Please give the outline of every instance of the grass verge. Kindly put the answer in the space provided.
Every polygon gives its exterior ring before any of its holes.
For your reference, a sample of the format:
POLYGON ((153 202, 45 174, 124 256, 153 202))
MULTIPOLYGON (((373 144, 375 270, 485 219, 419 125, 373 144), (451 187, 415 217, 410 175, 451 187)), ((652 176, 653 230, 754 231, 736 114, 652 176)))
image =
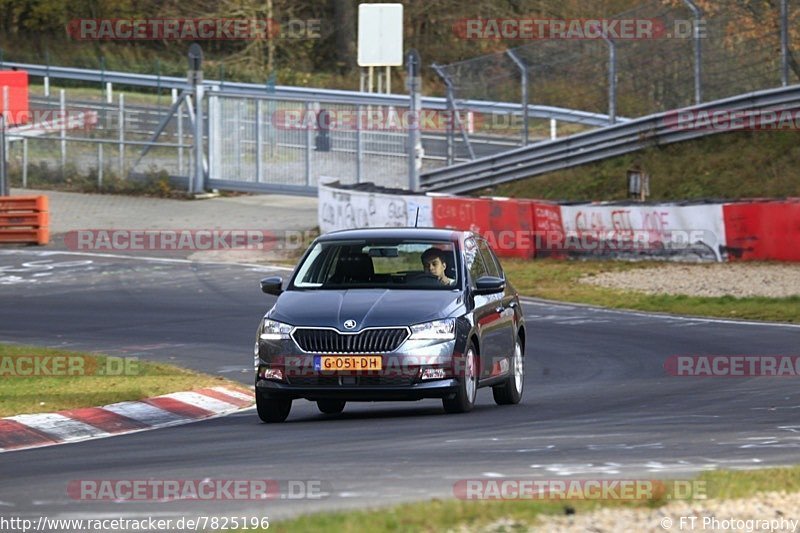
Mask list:
MULTIPOLYGON (((591 304, 611 308, 737 319, 744 319, 800 323, 800 297, 778 298, 756 297, 700 297, 676 295, 652 295, 644 293, 601 287, 578 282, 581 277, 603 273, 654 267, 664 263, 648 262, 531 260, 502 260, 508 278, 520 293, 529 296, 568 302, 591 304)), ((692 265, 703 269, 705 265, 692 265)))
POLYGON ((242 389, 242 385, 219 377, 203 374, 168 364, 144 361, 133 358, 125 358, 37 347, 0 344, 0 417, 104 405, 116 402, 134 400, 180 391, 185 391, 214 386, 227 386, 242 389))
MULTIPOLYGON (((531 524, 541 515, 589 512, 600 507, 657 508, 669 502, 666 498, 638 501, 537 501, 528 500, 512 501, 487 501, 435 500, 380 509, 315 514, 270 524, 269 531, 298 533, 320 531, 335 531, 343 533, 354 533, 366 530, 373 532, 428 532, 450 530, 458 530, 461 526, 481 527, 501 519, 510 519, 516 523, 531 524)), ((703 473, 697 479, 705 482, 709 499, 732 499, 745 498, 761 492, 784 491, 788 493, 800 491, 800 466, 749 471, 716 471, 703 473)))

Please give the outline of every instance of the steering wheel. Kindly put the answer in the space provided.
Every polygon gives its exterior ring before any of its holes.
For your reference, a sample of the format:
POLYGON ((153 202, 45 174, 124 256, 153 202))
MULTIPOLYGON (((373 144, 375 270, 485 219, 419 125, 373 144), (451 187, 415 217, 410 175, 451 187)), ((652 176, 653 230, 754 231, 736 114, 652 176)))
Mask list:
POLYGON ((413 276, 409 276, 410 280, 423 282, 425 284, 433 284, 431 283, 441 284, 439 277, 435 275, 428 272, 417 272, 413 276))

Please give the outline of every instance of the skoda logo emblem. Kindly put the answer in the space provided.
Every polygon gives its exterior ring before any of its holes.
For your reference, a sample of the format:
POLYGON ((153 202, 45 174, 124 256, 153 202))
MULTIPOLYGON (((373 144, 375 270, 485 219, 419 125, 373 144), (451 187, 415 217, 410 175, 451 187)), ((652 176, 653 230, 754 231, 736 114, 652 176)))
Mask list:
POLYGON ((349 319, 344 322, 344 327, 347 329, 353 329, 355 328, 357 324, 355 320, 349 319))

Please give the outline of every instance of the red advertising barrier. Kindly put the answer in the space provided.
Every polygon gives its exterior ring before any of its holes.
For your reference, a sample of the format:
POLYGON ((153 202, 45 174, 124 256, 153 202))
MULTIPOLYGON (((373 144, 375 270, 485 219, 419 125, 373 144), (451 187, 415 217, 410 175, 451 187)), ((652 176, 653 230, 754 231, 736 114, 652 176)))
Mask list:
POLYGON ((533 225, 534 234, 537 236, 535 255, 536 258, 544 258, 548 257, 557 258, 565 258, 562 244, 564 239, 564 233, 561 208, 558 204, 537 202, 532 205, 533 225))
POLYGON ((18 125, 27 123, 29 114, 28 91, 28 73, 24 71, 0 71, 0 112, 4 113, 8 126, 18 125), (3 93, 4 87, 8 87, 8 110, 4 109, 4 98, 3 93))
POLYGON ((790 200, 781 202, 736 203, 723 205, 728 256, 730 261, 745 260, 761 260, 800 261, 800 200, 790 200))
POLYGON ((489 214, 489 232, 481 232, 499 257, 512 257, 533 259, 535 251, 535 243, 533 237, 533 229, 532 202, 524 200, 502 198, 504 199, 492 199, 489 214))
POLYGON ((491 200, 474 198, 450 197, 434 197, 432 203, 434 228, 447 228, 465 231, 473 231, 481 234, 490 229, 490 214, 491 200))

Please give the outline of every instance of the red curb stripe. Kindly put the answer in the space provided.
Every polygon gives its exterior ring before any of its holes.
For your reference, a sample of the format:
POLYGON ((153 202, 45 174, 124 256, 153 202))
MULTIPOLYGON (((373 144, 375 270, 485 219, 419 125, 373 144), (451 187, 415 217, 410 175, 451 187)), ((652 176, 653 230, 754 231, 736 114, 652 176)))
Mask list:
POLYGON ((159 408, 184 417, 193 418, 203 418, 217 414, 205 409, 168 397, 157 397, 141 400, 144 402, 159 408))
POLYGON ((6 419, 0 419, 0 448, 9 449, 34 446, 42 444, 48 444, 60 442, 53 437, 15 421, 6 419))
POLYGON ((244 400, 237 397, 226 394, 220 391, 215 390, 211 389, 202 389, 200 390, 194 392, 196 392, 215 399, 241 407, 251 405, 253 401, 244 400))
POLYGON ((98 428, 109 433, 117 433, 136 430, 148 427, 147 425, 137 421, 102 408, 94 407, 62 411, 57 413, 98 428))

